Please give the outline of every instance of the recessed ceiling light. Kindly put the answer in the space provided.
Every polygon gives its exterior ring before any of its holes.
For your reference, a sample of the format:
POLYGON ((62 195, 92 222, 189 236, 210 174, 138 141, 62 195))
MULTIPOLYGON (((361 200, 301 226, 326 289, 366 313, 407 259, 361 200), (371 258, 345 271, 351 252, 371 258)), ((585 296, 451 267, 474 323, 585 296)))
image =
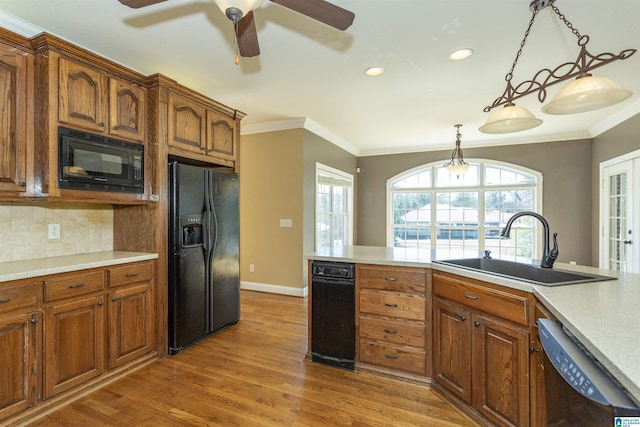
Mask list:
POLYGON ((370 67, 365 70, 365 74, 368 76, 374 77, 382 75, 384 72, 384 68, 382 67, 370 67))
POLYGON ((453 52, 449 55, 449 59, 454 60, 462 60, 467 58, 473 55, 474 51, 472 49, 468 48, 463 48, 465 49, 460 49, 453 52))

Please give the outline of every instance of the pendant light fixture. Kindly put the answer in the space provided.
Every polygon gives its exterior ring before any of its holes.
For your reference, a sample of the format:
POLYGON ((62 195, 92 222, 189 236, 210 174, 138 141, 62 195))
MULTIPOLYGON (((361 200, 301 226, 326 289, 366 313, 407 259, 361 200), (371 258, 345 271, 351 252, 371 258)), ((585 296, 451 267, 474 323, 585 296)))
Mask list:
POLYGON ((593 55, 587 51, 586 46, 589 40, 589 36, 580 34, 554 4, 556 0, 532 0, 529 7, 533 14, 511 68, 505 77, 507 84, 503 94, 490 105, 484 108, 485 113, 504 104, 504 108, 493 113, 484 125, 479 128, 481 132, 493 134, 517 132, 533 128, 541 124, 542 120, 538 119, 526 109, 515 105, 514 100, 538 91, 538 101, 544 102, 547 95, 547 87, 574 77, 576 79, 564 87, 552 98, 551 102, 543 107, 542 111, 549 114, 571 114, 595 110, 615 104, 630 97, 632 92, 622 88, 610 80, 603 77, 593 76, 590 71, 614 61, 626 59, 635 53, 637 49, 627 49, 618 54, 608 53, 593 55), (532 79, 524 81, 514 86, 512 82, 513 73, 538 12, 549 6, 559 18, 577 38, 580 51, 575 61, 561 64, 552 70, 545 68, 537 72, 532 79))
POLYGON ((457 177, 463 174, 469 169, 470 165, 464 161, 462 151, 460 147, 461 141, 460 142, 461 135, 459 130, 462 124, 456 124, 456 142, 455 141, 456 146, 451 155, 451 160, 447 163, 442 166, 446 167, 450 174, 455 174, 457 177))

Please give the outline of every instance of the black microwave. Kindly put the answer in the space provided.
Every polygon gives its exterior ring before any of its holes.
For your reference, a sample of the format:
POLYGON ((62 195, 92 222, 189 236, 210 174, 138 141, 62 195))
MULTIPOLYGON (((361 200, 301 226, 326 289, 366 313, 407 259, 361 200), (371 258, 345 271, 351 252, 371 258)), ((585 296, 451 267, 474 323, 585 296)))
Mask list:
POLYGON ((85 190, 136 193, 144 193, 144 145, 120 140, 109 137, 66 128, 58 127, 58 184, 60 188, 85 190))

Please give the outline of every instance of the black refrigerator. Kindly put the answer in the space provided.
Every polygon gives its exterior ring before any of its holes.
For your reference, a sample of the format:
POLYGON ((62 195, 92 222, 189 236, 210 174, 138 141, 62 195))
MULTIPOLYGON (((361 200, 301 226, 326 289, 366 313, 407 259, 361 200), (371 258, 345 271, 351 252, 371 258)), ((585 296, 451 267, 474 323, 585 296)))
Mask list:
POLYGON ((239 318, 239 202, 238 198, 239 186, 238 175, 225 168, 207 168, 171 162, 169 166, 169 305, 168 310, 169 332, 169 354, 176 354, 187 346, 212 333, 236 323, 239 318))

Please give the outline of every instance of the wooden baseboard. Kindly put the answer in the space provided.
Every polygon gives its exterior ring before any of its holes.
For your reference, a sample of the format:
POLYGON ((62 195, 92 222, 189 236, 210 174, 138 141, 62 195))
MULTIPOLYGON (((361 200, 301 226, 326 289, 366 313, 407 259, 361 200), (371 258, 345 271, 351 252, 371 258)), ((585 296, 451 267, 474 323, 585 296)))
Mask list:
POLYGON ((75 388, 43 401, 24 411, 0 422, 0 427, 11 426, 21 426, 34 421, 64 406, 89 394, 94 391, 154 362, 158 359, 158 355, 155 351, 133 361, 127 364, 107 372, 99 377, 91 380, 75 388))

